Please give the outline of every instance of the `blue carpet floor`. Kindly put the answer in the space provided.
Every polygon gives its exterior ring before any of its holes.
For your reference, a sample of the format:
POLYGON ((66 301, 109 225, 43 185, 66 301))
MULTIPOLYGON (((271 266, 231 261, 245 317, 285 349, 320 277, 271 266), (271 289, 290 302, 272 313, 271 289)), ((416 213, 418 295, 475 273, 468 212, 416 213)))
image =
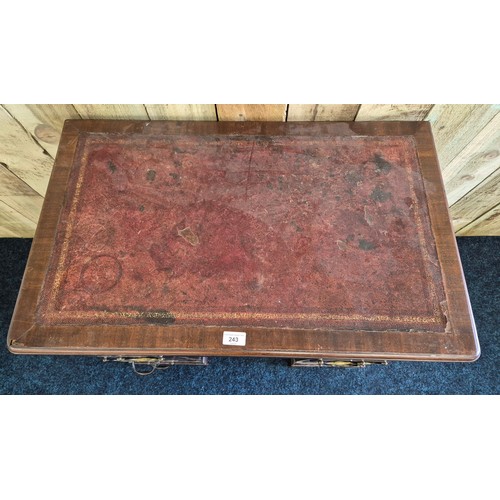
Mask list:
POLYGON ((6 347, 6 337, 31 242, 27 239, 0 239, 0 257, 2 264, 0 274, 0 394, 213 394, 293 394, 298 395, 371 394, 394 395, 411 394, 500 394, 499 362, 500 358, 500 238, 494 237, 458 238, 458 243, 482 349, 482 357, 474 363, 431 363, 393 362, 386 366, 373 366, 363 369, 291 368, 285 359, 211 358, 207 367, 177 366, 142 377, 135 375, 129 365, 116 363, 103 363, 99 358, 75 356, 23 356, 10 354, 6 347))

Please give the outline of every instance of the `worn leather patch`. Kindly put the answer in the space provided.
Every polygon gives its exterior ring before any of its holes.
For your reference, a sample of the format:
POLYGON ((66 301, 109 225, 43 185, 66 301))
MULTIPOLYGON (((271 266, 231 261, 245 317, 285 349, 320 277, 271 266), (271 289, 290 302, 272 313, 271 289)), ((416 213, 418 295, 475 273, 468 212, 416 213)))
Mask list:
POLYGON ((412 137, 210 136, 162 136, 83 134, 80 141, 58 227, 55 245, 38 310, 38 321, 44 324, 158 323, 162 324, 275 326, 281 328, 321 328, 379 330, 444 331, 446 320, 440 304, 445 300, 441 274, 429 222, 426 198, 415 147, 412 137))

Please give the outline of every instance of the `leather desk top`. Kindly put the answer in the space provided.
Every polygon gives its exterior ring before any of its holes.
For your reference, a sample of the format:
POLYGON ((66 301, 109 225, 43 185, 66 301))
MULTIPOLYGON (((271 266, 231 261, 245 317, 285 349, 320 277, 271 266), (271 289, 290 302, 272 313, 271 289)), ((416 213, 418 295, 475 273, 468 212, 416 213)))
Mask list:
POLYGON ((168 122, 69 120, 65 127, 9 334, 9 347, 13 352, 75 354, 333 357, 340 359, 398 359, 472 361, 479 355, 477 337, 446 204, 442 181, 429 125, 425 122, 343 123, 168 122), (247 332, 245 346, 228 346, 222 344, 223 331, 247 332))

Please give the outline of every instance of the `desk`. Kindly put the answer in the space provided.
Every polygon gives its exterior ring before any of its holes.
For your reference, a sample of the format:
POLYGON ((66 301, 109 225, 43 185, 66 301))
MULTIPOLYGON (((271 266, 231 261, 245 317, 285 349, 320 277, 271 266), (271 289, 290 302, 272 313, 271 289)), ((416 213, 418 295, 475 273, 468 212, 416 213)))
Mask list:
POLYGON ((365 361, 389 360, 474 361, 479 355, 479 347, 429 124, 425 122, 322 122, 300 123, 67 120, 9 332, 8 347, 15 354, 67 354, 132 357, 264 356, 365 361))

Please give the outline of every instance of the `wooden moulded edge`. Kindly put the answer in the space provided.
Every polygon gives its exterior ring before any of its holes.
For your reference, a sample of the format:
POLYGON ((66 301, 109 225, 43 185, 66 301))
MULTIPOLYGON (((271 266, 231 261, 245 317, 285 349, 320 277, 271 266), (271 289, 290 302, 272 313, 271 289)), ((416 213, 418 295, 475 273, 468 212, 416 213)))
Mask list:
POLYGON ((414 136, 417 144, 417 152, 423 176, 431 225, 441 268, 447 301, 447 318, 451 331, 445 334, 453 346, 457 346, 462 353, 466 361, 476 361, 480 356, 480 347, 472 309, 458 249, 456 238, 454 234, 441 170, 439 166, 438 158, 431 127, 430 122, 416 122, 416 131, 414 136))

